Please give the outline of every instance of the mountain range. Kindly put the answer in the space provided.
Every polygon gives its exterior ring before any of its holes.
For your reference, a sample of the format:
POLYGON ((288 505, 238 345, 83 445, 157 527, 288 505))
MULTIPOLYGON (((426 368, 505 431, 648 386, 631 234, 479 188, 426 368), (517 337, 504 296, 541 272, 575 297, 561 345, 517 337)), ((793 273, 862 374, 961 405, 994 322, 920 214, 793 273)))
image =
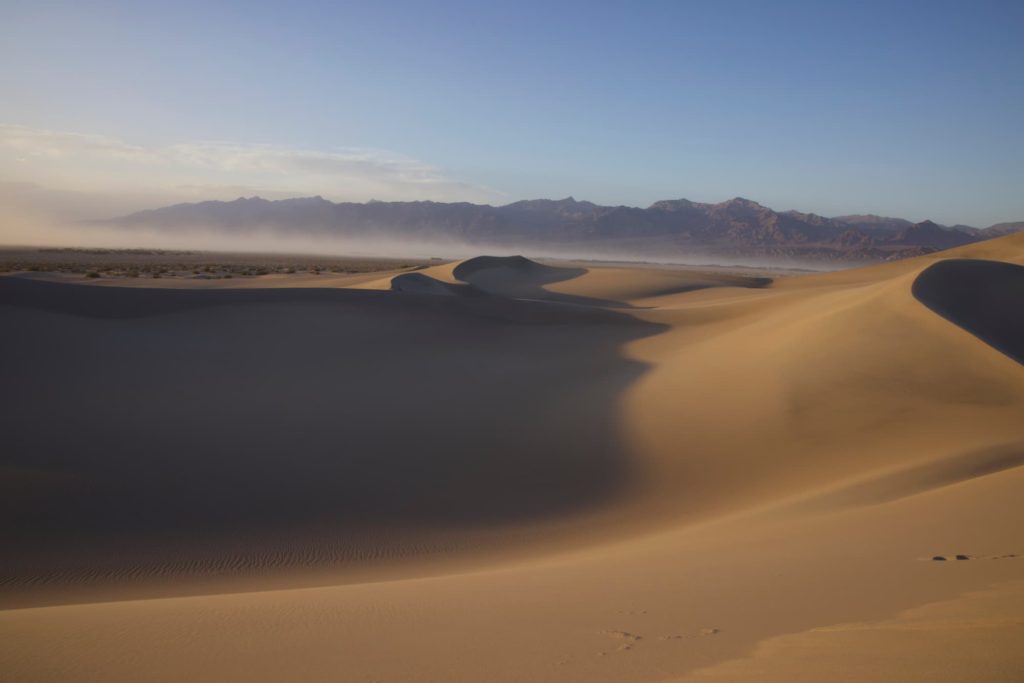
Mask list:
POLYGON ((903 258, 955 247, 1023 230, 1024 222, 1002 223, 982 229, 965 225, 943 226, 928 220, 916 223, 903 219, 870 215, 827 217, 795 211, 776 211, 740 196, 720 203, 699 203, 682 199, 659 201, 648 207, 604 206, 570 197, 560 200, 524 200, 501 206, 426 201, 396 202, 336 203, 317 197, 271 200, 255 197, 181 204, 139 212, 102 222, 122 228, 142 228, 181 232, 196 229, 242 236, 267 231, 283 236, 328 236, 345 240, 391 240, 501 248, 531 248, 669 258, 700 255, 706 257, 779 258, 808 261, 867 262, 903 258))

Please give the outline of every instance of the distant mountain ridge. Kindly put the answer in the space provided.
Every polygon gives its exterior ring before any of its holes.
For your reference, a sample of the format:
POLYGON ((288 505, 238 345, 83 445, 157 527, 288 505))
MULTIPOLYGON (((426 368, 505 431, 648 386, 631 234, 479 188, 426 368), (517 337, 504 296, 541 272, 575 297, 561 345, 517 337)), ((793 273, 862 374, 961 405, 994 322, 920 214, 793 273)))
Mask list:
POLYGON ((1024 230, 1024 222, 999 224, 986 229, 963 226, 945 227, 929 221, 913 223, 904 219, 867 215, 828 217, 794 211, 778 212, 741 196, 719 203, 700 203, 682 199, 658 201, 648 207, 604 206, 572 198, 525 200, 502 206, 424 201, 398 202, 335 203, 318 197, 272 200, 256 197, 173 205, 103 221, 124 228, 140 227, 178 231, 200 229, 242 235, 259 230, 283 235, 328 236, 339 238, 457 242, 465 245, 600 249, 643 256, 677 256, 688 255, 785 258, 798 260, 871 261, 895 259, 923 254, 1024 230))

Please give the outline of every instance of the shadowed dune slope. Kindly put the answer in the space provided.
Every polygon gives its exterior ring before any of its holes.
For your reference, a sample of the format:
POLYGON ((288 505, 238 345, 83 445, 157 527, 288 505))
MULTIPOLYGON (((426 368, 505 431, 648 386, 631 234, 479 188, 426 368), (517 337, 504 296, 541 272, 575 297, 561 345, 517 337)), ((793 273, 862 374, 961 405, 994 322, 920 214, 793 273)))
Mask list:
POLYGON ((459 263, 452 269, 453 277, 467 282, 483 273, 492 273, 497 270, 504 270, 521 280, 536 283, 550 282, 573 278, 583 273, 583 268, 559 268, 541 264, 522 256, 485 256, 472 257, 459 263))
POLYGON ((451 276, 454 280, 471 285, 481 291, 496 295, 514 298, 554 301, 573 304, 595 306, 615 306, 616 301, 550 291, 546 286, 554 283, 574 280, 587 272, 585 268, 545 265, 520 256, 497 257, 493 256, 480 256, 457 263, 451 270, 451 276))
POLYGON ((1024 266, 1004 262, 968 259, 952 259, 935 263, 927 268, 915 279, 912 290, 915 297, 934 311, 1020 362, 1024 364, 1024 266))
POLYGON ((483 293, 471 285, 447 282, 432 277, 426 274, 417 272, 398 275, 390 279, 390 289, 393 291, 418 294, 445 296, 469 296, 478 295, 483 293))
POLYGON ((384 553, 414 553, 452 545, 459 529, 572 516, 619 495, 630 483, 630 467, 613 429, 615 397, 644 370, 643 364, 623 358, 620 349, 627 341, 658 332, 661 326, 596 309, 557 310, 548 304, 460 297, 409 298, 385 292, 334 290, 153 290, 78 286, 0 277, 1 356, 20 361, 6 368, 1 417, 7 474, 36 482, 23 499, 9 507, 2 523, 8 550, 0 567, 6 582, 89 573, 146 573, 152 547, 162 559, 200 551, 209 571, 224 571, 227 559, 245 568, 277 563, 337 562, 384 553), (388 550, 386 532, 413 530, 420 536, 388 550), (308 556, 290 556, 289 540, 313 545, 308 556), (221 539, 232 539, 219 559, 215 548, 221 539), (90 547, 119 549, 105 556, 90 547))

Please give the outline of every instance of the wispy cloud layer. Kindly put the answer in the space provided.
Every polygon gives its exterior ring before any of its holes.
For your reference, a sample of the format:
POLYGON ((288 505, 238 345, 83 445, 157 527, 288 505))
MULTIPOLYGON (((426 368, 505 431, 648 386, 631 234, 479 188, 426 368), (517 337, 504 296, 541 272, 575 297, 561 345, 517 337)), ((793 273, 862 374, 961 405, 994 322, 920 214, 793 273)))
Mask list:
POLYGON ((0 145, 18 154, 17 160, 23 162, 33 158, 41 158, 54 160, 87 157, 99 157, 125 161, 152 162, 157 160, 157 156, 150 150, 98 135, 61 132, 15 125, 0 124, 0 145))
POLYGON ((32 182, 49 188, 109 193, 121 191, 165 195, 170 199, 227 198, 241 194, 261 194, 272 197, 319 194, 334 200, 364 201, 370 199, 410 200, 415 199, 491 201, 501 197, 498 192, 451 178, 436 166, 389 151, 355 148, 316 150, 276 145, 202 141, 156 146, 137 145, 105 136, 0 124, 0 179, 32 182))

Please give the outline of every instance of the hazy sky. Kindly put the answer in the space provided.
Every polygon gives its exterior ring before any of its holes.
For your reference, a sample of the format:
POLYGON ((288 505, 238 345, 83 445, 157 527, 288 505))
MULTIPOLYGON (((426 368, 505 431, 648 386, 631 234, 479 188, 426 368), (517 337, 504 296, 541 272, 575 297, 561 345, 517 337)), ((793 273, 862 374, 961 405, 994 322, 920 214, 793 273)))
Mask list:
POLYGON ((332 199, 439 199, 504 203, 522 198, 566 196, 642 206, 667 197, 716 202, 740 194, 778 209, 798 208, 828 215, 867 212, 981 225, 1024 218, 1024 1, 998 2, 783 2, 364 2, 0 2, 0 179, 64 190, 125 194, 163 200, 321 194, 332 199))

